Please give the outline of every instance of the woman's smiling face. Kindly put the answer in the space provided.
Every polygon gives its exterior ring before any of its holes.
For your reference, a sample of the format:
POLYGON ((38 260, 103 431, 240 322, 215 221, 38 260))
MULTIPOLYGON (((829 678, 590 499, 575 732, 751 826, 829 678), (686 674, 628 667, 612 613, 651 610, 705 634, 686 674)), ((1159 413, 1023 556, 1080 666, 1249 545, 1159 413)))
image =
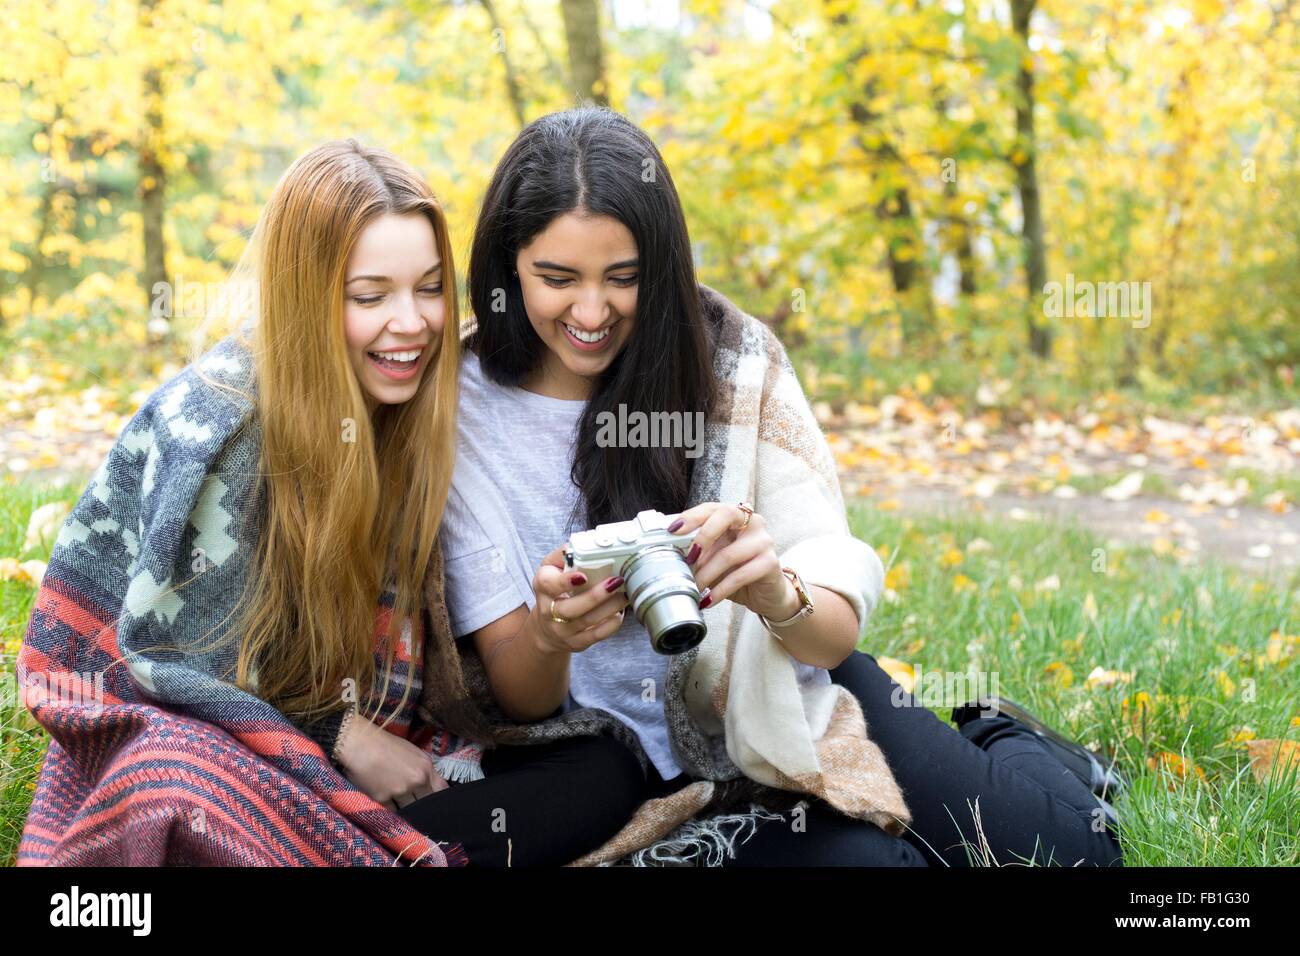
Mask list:
POLYGON ((634 327, 638 280, 638 250, 634 237, 624 224, 610 217, 575 211, 559 216, 519 251, 515 264, 530 325, 548 348, 540 371, 528 385, 529 389, 556 398, 587 399, 595 379, 627 343, 634 327))
POLYGON ((427 367, 435 360, 440 349, 445 317, 441 267, 432 223, 421 213, 387 214, 370 223, 360 235, 347 264, 344 289, 344 322, 349 358, 371 412, 380 404, 401 404, 414 396, 427 367))

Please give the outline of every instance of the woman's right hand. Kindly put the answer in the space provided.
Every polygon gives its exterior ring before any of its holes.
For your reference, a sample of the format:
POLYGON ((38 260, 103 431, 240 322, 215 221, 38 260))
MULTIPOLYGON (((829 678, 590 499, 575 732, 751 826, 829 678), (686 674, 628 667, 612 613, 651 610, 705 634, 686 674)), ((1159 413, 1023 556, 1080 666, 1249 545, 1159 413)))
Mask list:
POLYGON ((337 746, 338 761, 350 781, 378 803, 395 810, 432 793, 449 788, 447 782, 434 768, 431 755, 411 743, 377 726, 358 712, 349 721, 337 746))
POLYGON ((590 584, 583 573, 565 570, 562 546, 546 556, 535 575, 532 584, 536 600, 531 614, 533 630, 540 647, 545 651, 578 653, 616 633, 622 625, 628 604, 626 593, 621 588, 624 582, 623 577, 612 577, 590 584), (552 618, 552 607, 556 616, 565 619, 561 622, 552 618))

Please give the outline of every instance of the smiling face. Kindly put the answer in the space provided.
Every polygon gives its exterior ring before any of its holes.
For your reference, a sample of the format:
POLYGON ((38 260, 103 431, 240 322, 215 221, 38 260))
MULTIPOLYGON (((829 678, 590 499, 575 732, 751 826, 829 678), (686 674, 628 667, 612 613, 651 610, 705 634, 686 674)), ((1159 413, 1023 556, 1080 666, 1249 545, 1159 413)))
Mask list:
POLYGON ((414 397, 426 368, 438 354, 444 325, 444 304, 441 267, 432 224, 424 214, 414 213, 403 215, 385 214, 364 228, 349 258, 345 275, 343 316, 349 360, 371 412, 380 404, 400 404, 414 397))
POLYGON ((515 264, 529 322, 548 349, 540 370, 527 385, 530 390, 556 398, 587 399, 596 378, 627 343, 634 326, 639 275, 637 244, 628 228, 612 217, 573 212, 558 217, 519 251, 515 264))

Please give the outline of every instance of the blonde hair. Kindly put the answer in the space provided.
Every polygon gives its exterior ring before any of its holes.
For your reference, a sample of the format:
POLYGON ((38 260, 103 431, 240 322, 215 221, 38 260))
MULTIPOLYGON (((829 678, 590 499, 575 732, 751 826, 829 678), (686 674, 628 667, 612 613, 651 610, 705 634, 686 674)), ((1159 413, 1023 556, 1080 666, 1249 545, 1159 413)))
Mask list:
MULTIPOLYGON (((326 142, 297 159, 282 177, 261 216, 235 278, 256 274, 255 320, 239 333, 253 353, 261 440, 258 485, 259 536, 234 634, 241 640, 235 682, 293 718, 308 719, 336 709, 350 680, 356 681, 357 700, 364 701, 375 686, 375 614, 379 596, 391 581, 396 600, 387 633, 384 690, 374 696, 376 714, 385 698, 402 621, 417 621, 423 605, 423 590, 451 481, 460 343, 455 273, 445 216, 429 185, 408 165, 389 153, 350 140, 326 142), (347 261, 363 229, 383 214, 424 214, 432 224, 442 267, 445 319, 437 360, 427 368, 413 398, 401 405, 379 405, 372 419, 349 361, 343 323, 343 290, 347 261)), ((238 320, 243 298, 227 314, 238 320)))

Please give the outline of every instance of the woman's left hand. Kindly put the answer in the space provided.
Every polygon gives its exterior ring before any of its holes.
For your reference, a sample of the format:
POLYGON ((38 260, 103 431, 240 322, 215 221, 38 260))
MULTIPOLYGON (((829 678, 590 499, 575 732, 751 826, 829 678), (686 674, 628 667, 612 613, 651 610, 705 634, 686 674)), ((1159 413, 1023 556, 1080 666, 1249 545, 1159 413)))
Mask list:
POLYGON ((753 612, 778 621, 791 617, 800 608, 798 595, 788 578, 783 574, 773 540, 766 530, 764 518, 756 512, 749 515, 739 505, 705 502, 679 514, 682 524, 674 533, 685 533, 699 527, 699 532, 687 557, 701 590, 708 589, 700 607, 708 607, 730 598, 753 612))

